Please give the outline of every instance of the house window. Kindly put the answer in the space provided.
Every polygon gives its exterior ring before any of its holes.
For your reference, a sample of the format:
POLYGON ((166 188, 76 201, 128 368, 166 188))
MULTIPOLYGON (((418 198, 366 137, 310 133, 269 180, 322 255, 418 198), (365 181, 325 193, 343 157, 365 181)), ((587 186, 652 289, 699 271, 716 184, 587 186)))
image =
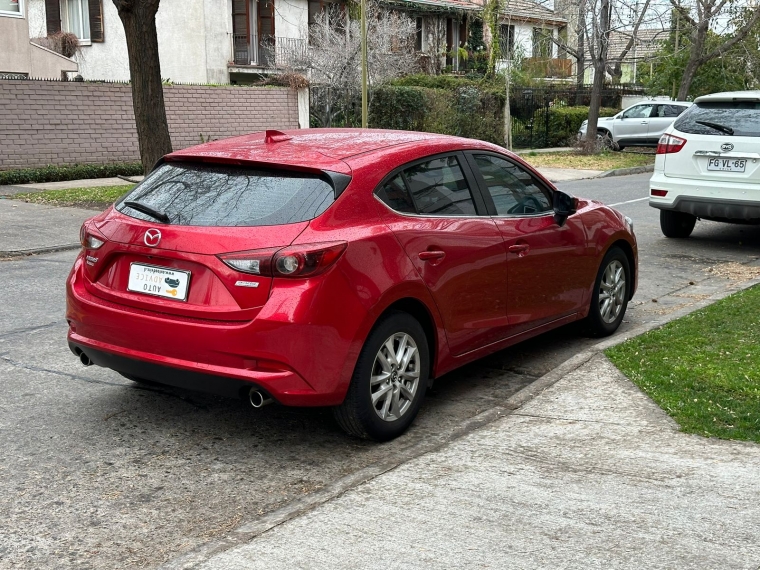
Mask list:
POLYGON ((415 51, 423 51, 423 17, 416 17, 416 28, 415 51))
POLYGON ((0 0, 0 16, 23 17, 22 6, 22 0, 0 0))
POLYGON ((500 24, 499 37, 501 59, 511 59, 514 53, 514 48, 515 30, 514 25, 500 24))
POLYGON ((82 45, 88 45, 92 42, 104 42, 104 32, 102 6, 102 0, 45 0, 45 5, 47 32, 50 35, 63 31, 75 34, 82 45))
POLYGON ((547 59, 552 57, 552 29, 537 28, 533 28, 533 57, 547 59))
POLYGON ((61 0, 62 30, 68 32, 73 33, 83 43, 89 42, 91 38, 90 32, 89 9, 88 0, 61 0))

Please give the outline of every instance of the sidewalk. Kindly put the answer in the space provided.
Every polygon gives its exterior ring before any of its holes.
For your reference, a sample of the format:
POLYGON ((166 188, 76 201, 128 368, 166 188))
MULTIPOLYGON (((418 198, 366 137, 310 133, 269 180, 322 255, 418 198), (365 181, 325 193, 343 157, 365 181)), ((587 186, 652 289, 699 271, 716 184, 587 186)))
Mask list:
MULTIPOLYGON (((0 196, 6 196, 35 191, 56 190, 75 188, 84 188, 125 185, 131 184, 130 182, 117 177, 108 178, 86 179, 52 182, 11 185, 0 185, 0 196)), ((139 181, 143 179, 143 176, 129 177, 139 181)))
POLYGON ((516 411, 437 450, 405 463, 299 516, 263 532, 251 541, 215 555, 199 564, 168 563, 167 568, 199 568, 213 570, 292 568, 328 569, 389 568, 419 569, 438 568, 757 568, 760 552, 760 502, 760 445, 700 438, 678 432, 674 422, 631 383, 600 353, 516 411))
POLYGON ((27 203, 22 201, 0 198, 0 258, 33 253, 79 248, 79 230, 83 221, 98 213, 94 211, 75 208, 69 208, 27 203))

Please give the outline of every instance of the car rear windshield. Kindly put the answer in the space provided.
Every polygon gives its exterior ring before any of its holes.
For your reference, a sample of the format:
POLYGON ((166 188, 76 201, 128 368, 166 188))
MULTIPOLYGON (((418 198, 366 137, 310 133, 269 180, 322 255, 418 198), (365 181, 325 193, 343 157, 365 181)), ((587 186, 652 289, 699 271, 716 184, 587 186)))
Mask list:
POLYGON ((674 126, 679 131, 686 133, 721 136, 727 136, 730 132, 705 125, 704 122, 713 123, 733 130, 733 136, 760 137, 760 102, 743 101, 735 102, 704 102, 693 105, 677 119, 674 126))
POLYGON ((162 165, 148 176, 116 205, 117 210, 132 217, 148 221, 155 221, 165 215, 170 224, 194 226, 267 226, 301 222, 315 218, 329 207, 335 199, 333 186, 318 175, 284 171, 251 169, 219 165, 171 163, 162 165), (130 202, 138 203, 132 208, 126 204, 130 202), (142 211, 134 208, 143 206, 142 211), (151 214, 159 213, 159 218, 151 214))

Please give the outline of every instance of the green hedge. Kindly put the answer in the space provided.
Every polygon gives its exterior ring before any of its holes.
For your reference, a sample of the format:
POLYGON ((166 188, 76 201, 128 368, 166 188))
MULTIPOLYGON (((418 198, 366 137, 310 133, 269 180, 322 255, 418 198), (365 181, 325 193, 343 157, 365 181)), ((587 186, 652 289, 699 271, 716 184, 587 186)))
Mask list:
POLYGON ((461 85, 455 89, 443 89, 389 85, 374 89, 369 115, 369 126, 375 128, 413 130, 453 135, 484 140, 503 145, 503 115, 504 95, 496 91, 485 90, 472 85, 461 85))
POLYGON ((141 162, 131 163, 112 163, 96 165, 46 166, 47 167, 0 171, 0 185, 36 183, 98 178, 107 178, 119 175, 126 176, 138 176, 143 174, 143 168, 141 162))
MULTIPOLYGON (((394 85, 385 85, 374 90, 369 112, 369 127, 441 133, 484 140, 500 145, 504 144, 503 125, 504 90, 449 76, 410 76, 396 81, 394 85), (421 83, 437 87, 423 87, 416 85, 398 85, 405 82, 414 84, 421 83)), ((512 116, 513 144, 517 148, 530 146, 558 147, 573 144, 581 123, 588 118, 588 107, 555 105, 549 108, 548 113, 539 108, 522 118, 512 116), (527 127, 532 124, 532 131, 527 127)), ((617 113, 617 109, 601 108, 600 117, 611 116, 617 113)))

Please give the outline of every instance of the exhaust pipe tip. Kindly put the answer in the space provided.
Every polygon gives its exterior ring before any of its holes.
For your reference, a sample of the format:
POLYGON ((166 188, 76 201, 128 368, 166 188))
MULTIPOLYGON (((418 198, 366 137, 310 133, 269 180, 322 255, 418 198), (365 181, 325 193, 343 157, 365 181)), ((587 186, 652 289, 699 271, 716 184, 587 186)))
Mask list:
POLYGON ((269 397, 265 394, 256 388, 252 388, 249 393, 249 401, 253 408, 259 409, 273 402, 272 398, 269 397))
POLYGON ((79 355, 80 362, 85 366, 88 366, 92 365, 92 362, 88 356, 83 352, 82 351, 79 355))

